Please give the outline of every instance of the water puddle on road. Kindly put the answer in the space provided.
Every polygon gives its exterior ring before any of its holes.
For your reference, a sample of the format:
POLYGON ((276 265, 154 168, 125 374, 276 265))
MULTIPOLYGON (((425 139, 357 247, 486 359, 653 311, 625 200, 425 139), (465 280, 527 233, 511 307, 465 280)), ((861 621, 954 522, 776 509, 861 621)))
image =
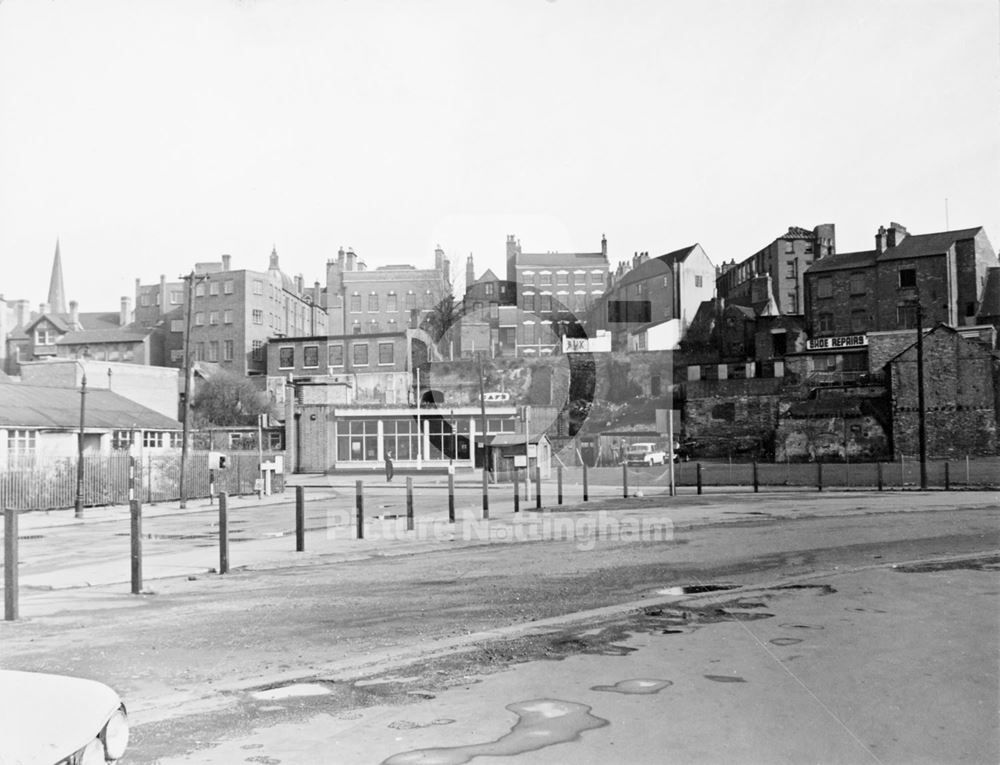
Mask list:
POLYGON ((631 679, 617 682, 615 685, 602 685, 592 686, 590 690, 605 692, 611 692, 629 695, 645 695, 658 693, 661 690, 672 685, 672 681, 668 680, 642 679, 631 679))
POLYGON ((397 754, 385 760, 381 765, 462 765, 477 757, 483 756, 510 757, 554 745, 577 740, 583 732, 609 725, 607 720, 590 714, 591 707, 583 704, 555 699, 537 699, 506 705, 506 709, 518 716, 518 720, 508 733, 492 742, 462 746, 419 749, 397 754))
POLYGON ((717 675, 709 675, 707 674, 702 677, 715 682, 728 683, 746 683, 745 679, 739 676, 717 675))
POLYGON ((331 690, 324 685, 317 683, 298 683, 269 689, 252 693, 251 697, 257 700, 264 700, 268 701, 289 698, 296 698, 326 695, 330 694, 331 690))
POLYGON ((740 585, 730 584, 700 584, 696 585, 675 586, 657 590, 656 594, 661 595, 678 596, 682 595, 695 594, 736 589, 740 585))

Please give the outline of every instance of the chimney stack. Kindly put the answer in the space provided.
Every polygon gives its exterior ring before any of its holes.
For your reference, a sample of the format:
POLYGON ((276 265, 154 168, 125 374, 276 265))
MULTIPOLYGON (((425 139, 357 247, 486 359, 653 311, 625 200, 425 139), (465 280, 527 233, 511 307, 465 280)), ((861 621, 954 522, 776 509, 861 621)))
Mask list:
POLYGON ((39 304, 39 312, 42 316, 49 314, 49 304, 44 302, 39 304))
POLYGON ((122 296, 120 304, 120 314, 119 318, 120 326, 124 327, 129 323, 130 305, 130 298, 127 296, 122 296))
POLYGON ((161 315, 165 313, 169 310, 168 305, 168 299, 166 278, 165 274, 161 274, 160 279, 159 291, 157 309, 157 315, 161 315))
POLYGON ((900 244, 907 235, 907 231, 905 227, 896 222, 891 222, 887 234, 887 243, 888 247, 894 247, 900 244))
POLYGON ((602 234, 601 246, 601 250, 602 254, 605 259, 607 258, 607 244, 606 235, 602 234))
POLYGON ((885 251, 887 242, 887 233, 884 226, 880 226, 876 235, 875 238, 876 247, 875 248, 877 253, 882 253, 885 251))
POLYGON ((356 255, 353 250, 353 249, 349 247, 346 253, 346 271, 355 271, 355 266, 356 255))
POLYGON ((345 264, 345 252, 342 246, 338 251, 337 264, 339 268, 343 269, 345 264))
POLYGON ((222 271, 226 272, 230 271, 231 263, 231 254, 222 254, 222 271))
POLYGON ((78 302, 72 299, 69 303, 69 318, 72 329, 81 329, 79 322, 78 302))
POLYGON ((318 306, 320 305, 321 295, 321 287, 319 281, 315 281, 313 288, 313 303, 318 306))

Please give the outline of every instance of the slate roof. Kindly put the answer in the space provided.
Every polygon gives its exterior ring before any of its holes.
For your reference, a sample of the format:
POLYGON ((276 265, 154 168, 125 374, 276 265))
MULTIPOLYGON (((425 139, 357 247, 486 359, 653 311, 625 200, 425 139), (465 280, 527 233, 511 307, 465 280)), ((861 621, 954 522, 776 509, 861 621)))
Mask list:
POLYGON ((143 340, 152 332, 152 328, 130 327, 116 327, 109 329, 98 329, 75 331, 70 331, 56 340, 56 345, 69 345, 130 342, 138 342, 143 340))
POLYGON ((817 260, 806 269, 805 273, 813 274, 819 272, 849 269, 871 266, 875 264, 877 252, 872 250, 847 253, 831 254, 817 260))
POLYGON ((570 267, 593 267, 607 266, 607 260, 601 252, 594 253, 520 253, 517 258, 517 267, 522 268, 553 267, 563 266, 570 267))
POLYGON ((614 290, 634 283, 643 281, 661 274, 665 275, 673 264, 684 262, 688 256, 698 245, 696 244, 679 249, 666 254, 647 259, 628 271, 612 286, 614 290))
MULTIPOLYGON (((80 388, 47 387, 0 380, 0 426, 51 429, 78 429, 80 421, 80 388)), ((121 429, 178 430, 182 428, 179 422, 109 390, 88 389, 86 394, 84 424, 86 429, 121 429)))
POLYGON ((879 261, 912 258, 943 254, 956 242, 975 237, 982 227, 961 230, 915 235, 908 235, 895 247, 889 248, 878 256, 879 261))

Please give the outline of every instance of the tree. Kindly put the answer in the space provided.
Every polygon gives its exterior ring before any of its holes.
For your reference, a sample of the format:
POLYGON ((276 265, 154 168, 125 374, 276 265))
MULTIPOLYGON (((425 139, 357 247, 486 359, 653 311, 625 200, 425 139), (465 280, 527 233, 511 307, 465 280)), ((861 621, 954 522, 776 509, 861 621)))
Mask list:
POLYGON ((242 426, 255 424, 259 415, 268 413, 270 409, 270 401, 266 392, 262 391, 249 379, 227 371, 221 370, 201 381, 192 404, 192 420, 197 427, 218 426, 242 426))
POLYGON ((440 342, 452 328, 456 326, 463 314, 463 305, 454 297, 453 288, 449 283, 446 288, 446 292, 434 307, 427 311, 421 323, 421 328, 428 332, 436 343, 440 342))

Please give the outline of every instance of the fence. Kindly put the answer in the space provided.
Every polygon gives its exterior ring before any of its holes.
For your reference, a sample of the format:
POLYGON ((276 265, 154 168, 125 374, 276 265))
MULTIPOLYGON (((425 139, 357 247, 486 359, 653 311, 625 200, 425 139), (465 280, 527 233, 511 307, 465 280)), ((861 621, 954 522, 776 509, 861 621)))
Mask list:
MULTIPOLYGON (((41 457, 11 458, 0 472, 0 506, 21 510, 44 510, 74 507, 77 491, 77 457, 41 457)), ((84 506, 127 504, 129 500, 129 453, 116 452, 108 455, 85 456, 82 493, 84 506)), ((137 457, 135 461, 138 498, 145 503, 172 501, 180 498, 180 454, 137 457)), ((259 462, 257 453, 229 452, 227 456, 227 468, 215 471, 215 492, 225 491, 231 495, 252 494, 255 490, 255 482, 259 475, 259 462)), ((185 492, 188 498, 207 497, 210 492, 210 475, 207 452, 191 451, 188 456, 185 474, 185 492)), ((283 476, 277 474, 272 484, 272 492, 283 492, 283 476)), ((264 453, 264 461, 274 460, 274 453, 264 453)))

